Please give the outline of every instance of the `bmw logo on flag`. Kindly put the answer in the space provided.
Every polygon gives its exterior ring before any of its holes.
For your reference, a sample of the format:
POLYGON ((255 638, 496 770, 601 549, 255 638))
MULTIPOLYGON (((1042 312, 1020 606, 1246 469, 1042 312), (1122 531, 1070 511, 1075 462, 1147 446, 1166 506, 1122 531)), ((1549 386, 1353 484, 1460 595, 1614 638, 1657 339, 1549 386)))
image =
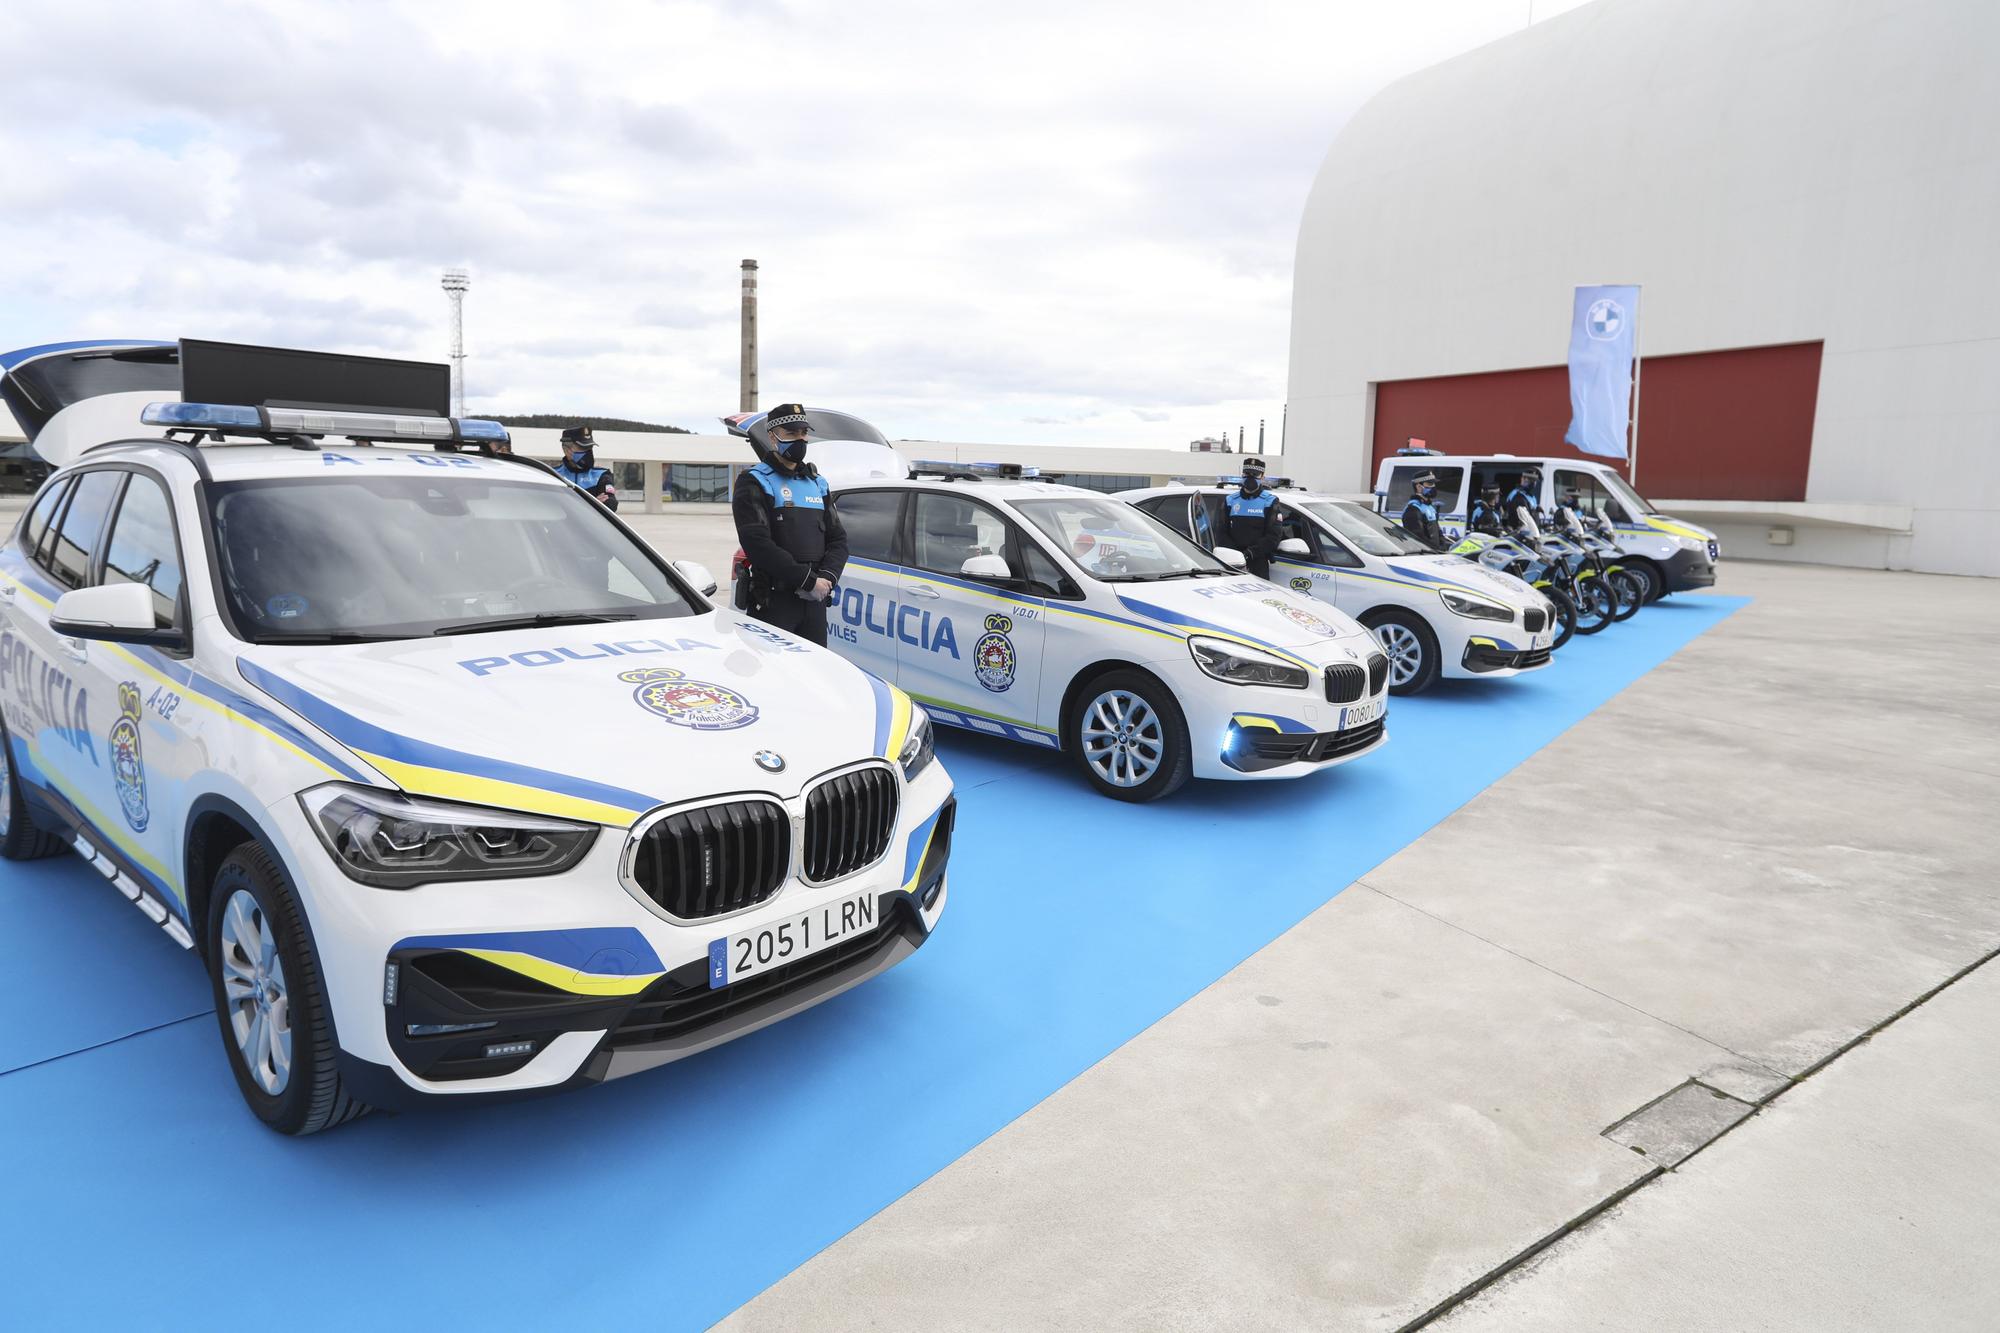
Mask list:
POLYGON ((769 772, 776 773, 782 771, 786 765, 784 758, 776 752, 767 749, 758 751, 753 755, 754 760, 760 767, 769 772))
POLYGON ((1612 340, 1618 336, 1625 322, 1625 313, 1619 303, 1609 298, 1602 298, 1592 303, 1586 314, 1586 327, 1591 338, 1599 340, 1612 340))

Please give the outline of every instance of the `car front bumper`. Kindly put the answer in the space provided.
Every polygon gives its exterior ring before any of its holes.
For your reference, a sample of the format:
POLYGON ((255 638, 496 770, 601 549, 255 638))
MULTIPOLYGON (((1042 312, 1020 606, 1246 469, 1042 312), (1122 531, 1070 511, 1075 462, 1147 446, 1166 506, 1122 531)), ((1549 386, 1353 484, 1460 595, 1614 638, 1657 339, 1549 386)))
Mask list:
MULTIPOLYGON (((742 913, 685 923, 657 915, 619 881, 619 860, 628 831, 606 828, 583 862, 564 875, 479 883, 437 883, 409 890, 378 890, 348 880, 325 856, 300 814, 283 831, 300 856, 287 859, 308 909, 346 1078, 355 1095, 372 1105, 395 1108, 455 1097, 503 1098, 598 1082, 678 1060, 798 1013, 886 970, 924 944, 943 913, 955 804, 948 775, 936 764, 905 788, 902 811, 884 857, 859 873, 823 886, 790 879, 769 899, 742 913), (721 987, 710 987, 710 944, 853 897, 873 895, 876 924, 825 948, 721 987)), ((269 813, 279 820, 297 803, 280 801, 269 813)))
MULTIPOLYGON (((1361 757, 1386 743, 1387 662, 1383 662, 1380 686, 1347 703, 1329 701, 1322 677, 1303 689, 1234 685, 1211 678, 1187 660, 1154 664, 1174 690, 1188 726, 1194 777, 1217 779, 1259 780, 1303 777, 1361 757), (1367 720, 1351 722, 1357 711, 1367 720)), ((1351 645, 1366 654, 1379 652, 1371 636, 1351 645)), ((1346 665, 1345 659, 1321 665, 1346 665)))
POLYGON ((1678 592, 1713 587, 1716 581, 1716 566, 1705 550, 1693 550, 1681 549, 1662 564, 1667 592, 1678 592))

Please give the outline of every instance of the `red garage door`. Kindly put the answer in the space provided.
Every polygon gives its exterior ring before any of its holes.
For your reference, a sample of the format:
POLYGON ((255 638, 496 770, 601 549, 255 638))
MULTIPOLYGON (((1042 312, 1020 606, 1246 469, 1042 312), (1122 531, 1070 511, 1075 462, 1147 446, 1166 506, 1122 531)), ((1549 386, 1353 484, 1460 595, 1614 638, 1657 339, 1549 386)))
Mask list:
MULTIPOLYGON (((1805 498, 1822 344, 1810 343, 1645 358, 1642 369, 1638 485, 1651 497, 1795 501, 1805 498)), ((1582 458, 1561 440, 1570 418, 1566 367, 1554 367, 1378 383, 1373 446, 1377 463, 1414 436, 1449 454, 1495 452, 1582 458)))

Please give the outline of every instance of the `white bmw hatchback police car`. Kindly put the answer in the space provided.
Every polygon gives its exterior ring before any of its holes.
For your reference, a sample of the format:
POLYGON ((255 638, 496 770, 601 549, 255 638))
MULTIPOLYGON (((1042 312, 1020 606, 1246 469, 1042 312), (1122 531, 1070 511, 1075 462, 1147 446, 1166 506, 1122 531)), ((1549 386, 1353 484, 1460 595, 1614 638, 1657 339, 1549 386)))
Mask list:
MULTIPOLYGON (((1417 694, 1439 679, 1502 678, 1545 667, 1550 659, 1554 629, 1550 604, 1524 581, 1452 555, 1438 554, 1364 505, 1287 486, 1277 492, 1281 505, 1295 518, 1271 564, 1271 579, 1344 611, 1372 631, 1389 657, 1391 693, 1417 694)), ((1203 487, 1182 484, 1123 492, 1118 496, 1206 546, 1223 530, 1226 485, 1203 487)))
MULTIPOLYGON (((349 358, 245 357, 192 344, 147 351, 118 346, 7 359, 7 381, 58 466, 0 552, 0 853, 16 860, 71 846, 209 969, 224 1047, 247 1103, 277 1130, 310 1133, 376 1106, 590 1083, 674 1060, 790 1015, 888 968, 923 943, 942 913, 955 803, 923 715, 902 692, 833 655, 710 604, 700 567, 664 561, 599 505, 539 464, 485 451, 506 434, 494 423, 241 405, 248 402, 349 401, 376 367, 349 358), (177 375, 239 389, 229 406, 179 401, 177 375), (39 421, 32 406, 67 395, 72 404, 39 421), (150 365, 158 388, 130 390, 150 365)), ((365 401, 402 404, 393 378, 365 401)))
POLYGON ((831 619, 830 646, 913 695, 937 721, 1068 753, 1100 792, 1135 802, 1166 796, 1192 776, 1230 779, 1299 777, 1363 755, 1384 743, 1388 663, 1364 629, 1336 610, 1248 575, 1131 507, 1093 492, 1018 477, 1018 469, 919 464, 911 480, 841 485, 835 500, 852 552, 831 619))

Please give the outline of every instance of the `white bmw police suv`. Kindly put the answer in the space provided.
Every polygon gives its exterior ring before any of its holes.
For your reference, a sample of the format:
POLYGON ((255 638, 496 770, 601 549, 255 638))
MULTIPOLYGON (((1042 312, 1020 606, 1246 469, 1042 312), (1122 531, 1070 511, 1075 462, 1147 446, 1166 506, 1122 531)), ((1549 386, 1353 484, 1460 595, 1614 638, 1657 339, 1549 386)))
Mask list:
POLYGON ((34 349, 0 358, 5 393, 56 468, 0 552, 0 853, 15 860, 72 847, 209 969, 223 1045, 247 1103, 274 1129, 308 1134, 378 1106, 596 1082, 675 1060, 798 1012, 890 967, 923 943, 942 913, 955 803, 923 715, 900 690, 823 651, 708 602, 713 586, 700 566, 664 561, 595 501, 534 461, 491 453, 504 428, 417 411, 444 399, 427 366, 189 343, 34 349), (368 412, 277 406, 301 403, 380 404, 368 412))
POLYGON ((936 721, 1068 753, 1099 792, 1133 802, 1167 796, 1191 777, 1230 779, 1297 778, 1361 756, 1384 743, 1388 662, 1368 632, 1339 610, 1253 577, 1130 506, 1091 491, 1024 478, 1016 466, 917 464, 909 481, 840 484, 835 500, 852 552, 830 620, 830 646, 912 694, 936 721))

